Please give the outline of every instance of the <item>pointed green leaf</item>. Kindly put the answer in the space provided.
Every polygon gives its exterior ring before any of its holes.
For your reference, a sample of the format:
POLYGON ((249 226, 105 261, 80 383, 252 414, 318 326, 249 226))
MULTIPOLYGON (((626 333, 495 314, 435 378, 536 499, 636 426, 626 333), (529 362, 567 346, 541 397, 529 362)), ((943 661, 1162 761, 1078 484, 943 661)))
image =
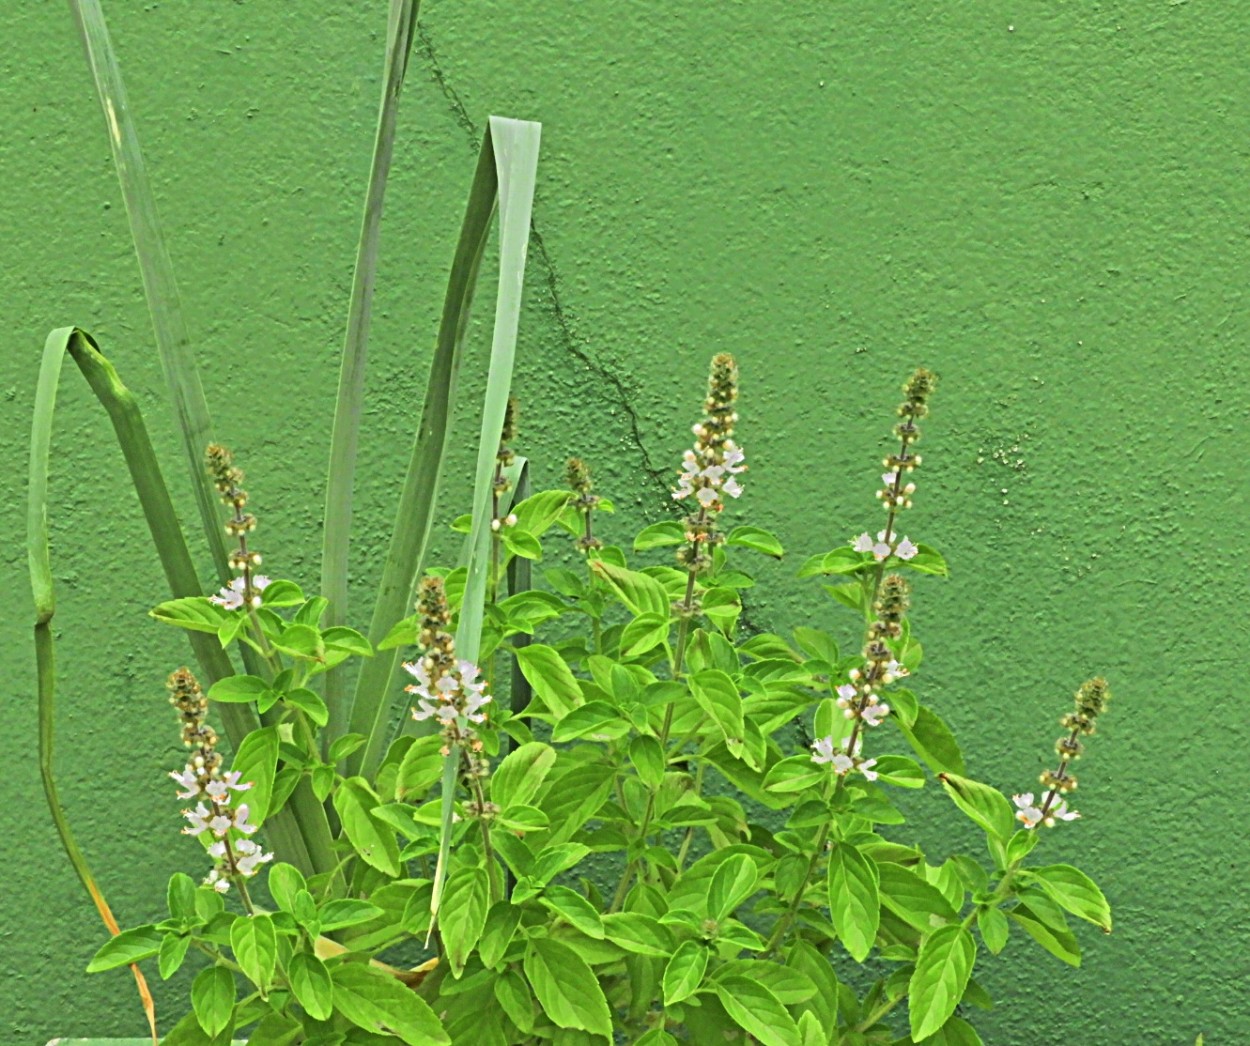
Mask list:
POLYGON ((970 932, 961 925, 948 925, 937 929, 923 939, 909 987, 909 1016, 912 1039, 919 1041, 933 1034, 947 1022, 962 998, 975 961, 976 947, 970 932))
POLYGON ((450 1046, 451 1039, 426 1001, 391 975, 363 963, 343 963, 331 969, 334 1009, 354 1025, 372 1033, 393 1035, 410 1046, 450 1046))
POLYGON ((393 830, 374 819, 370 813, 379 803, 366 781, 359 777, 346 779, 335 792, 333 801, 345 833, 357 852, 366 863, 392 877, 399 877, 401 873, 398 845, 393 830))
POLYGON ((879 875, 876 863, 850 843, 836 842, 831 846, 827 877, 832 921, 839 937, 850 954, 858 962, 863 962, 873 947, 880 920, 879 875))
POLYGON ((1003 842, 1007 842, 1015 831, 1015 821, 1009 801, 997 790, 979 782, 950 773, 940 773, 938 777, 948 795, 965 814, 987 832, 1003 842))
POLYGON ((696 940, 686 940, 673 954, 665 968, 662 979, 664 1004, 668 1006, 675 1005, 695 993, 701 985, 708 964, 709 950, 705 944, 696 940))
POLYGON ((549 938, 535 938, 530 941, 523 962, 524 972, 547 1016, 560 1027, 584 1030, 612 1038, 612 1017, 602 988, 596 976, 583 958, 570 946, 549 938))
POLYGON ((151 924, 127 930, 113 936, 98 950, 86 968, 86 972, 94 973, 132 964, 157 955, 160 949, 162 936, 151 924))

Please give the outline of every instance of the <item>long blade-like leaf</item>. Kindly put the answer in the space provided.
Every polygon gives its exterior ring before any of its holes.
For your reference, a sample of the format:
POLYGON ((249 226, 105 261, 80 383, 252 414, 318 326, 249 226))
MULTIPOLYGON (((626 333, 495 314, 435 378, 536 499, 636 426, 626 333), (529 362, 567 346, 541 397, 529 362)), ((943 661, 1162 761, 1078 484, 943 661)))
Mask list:
MULTIPOLYGON (((540 124, 492 117, 485 141, 495 157, 498 179, 500 230, 500 269, 491 354, 478 447, 466 583, 456 630, 457 656, 475 663, 478 659, 491 561, 490 553, 493 482, 497 455, 510 393, 541 132, 540 124)), ((434 877, 431 904, 432 916, 437 917, 451 843, 455 781, 460 752, 454 744, 446 758, 442 793, 440 847, 434 877)))
MULTIPOLYGON (((55 610, 55 596, 51 572, 47 522, 47 496, 52 419, 66 341, 80 335, 72 328, 54 332, 49 341, 53 351, 45 352, 37 389, 31 449, 28 503, 28 562, 36 612, 34 631, 37 672, 37 698, 39 763, 44 793, 56 830, 71 864, 110 933, 117 936, 121 930, 70 827, 62 806, 54 776, 55 646, 51 623, 55 610)), ((154 1003, 144 976, 136 963, 131 966, 155 1045, 158 1040, 154 1003)))
MULTIPOLYGON (((164 240, 119 67, 98 0, 70 0, 105 118, 111 149, 124 199, 158 351, 183 442, 184 455, 207 543, 219 578, 225 582, 232 576, 228 565, 217 493, 203 465, 203 453, 211 438, 210 417, 191 348, 172 265, 164 240)), ((294 862, 302 851, 319 872, 335 865, 328 819, 323 804, 316 800, 306 779, 298 785, 290 800, 306 844, 289 851, 294 862)), ((245 646, 241 653, 249 673, 266 676, 264 665, 256 652, 245 646)))
POLYGON ((203 467, 203 451, 212 438, 210 417, 192 350, 173 268, 160 227, 155 204, 119 66, 98 0, 70 0, 106 123, 111 151, 121 188, 161 364, 184 445, 184 453, 197 506, 218 576, 224 581, 230 577, 217 495, 203 467))
MULTIPOLYGON (((367 356, 368 341, 385 189, 392 161, 399 98, 414 38, 419 5, 418 0, 391 0, 383 84, 371 168, 357 253, 333 425, 324 517, 321 592, 329 601, 327 625, 345 625, 347 618, 349 548, 354 474, 367 356)), ((337 668, 326 673, 325 696, 331 718, 322 739, 327 745, 344 731, 348 715, 345 669, 337 668)))
MULTIPOLYGON (((499 168, 503 158, 494 138, 494 124, 484 137, 450 274, 419 427, 404 483, 369 630, 369 637, 376 645, 407 612, 413 598, 429 540, 458 383, 459 366, 480 265, 502 181, 499 168)), ((385 752, 395 700, 398 651, 382 651, 362 664, 353 700, 349 729, 367 736, 368 744, 349 759, 349 772, 373 773, 385 752)), ((515 280, 518 298, 522 272, 500 270, 501 294, 506 280, 515 280)), ((516 207, 510 202, 509 213, 515 215, 516 207)))
MULTIPOLYGON (((200 584, 136 400, 88 334, 73 327, 53 330, 46 342, 37 390, 33 425, 28 526, 28 557, 32 587, 40 621, 50 620, 55 608, 47 532, 47 481, 55 401, 64 354, 68 351, 109 415, 173 598, 202 595, 200 584)), ((268 835, 283 858, 311 873, 317 871, 293 813, 285 809, 266 821, 268 835)), ((234 673, 234 668, 215 636, 190 630, 187 634, 204 679, 209 684, 234 673)), ((226 732, 235 748, 260 723, 249 705, 228 703, 218 706, 226 732)), ((321 838, 327 851, 321 860, 328 868, 333 862, 327 825, 321 838)), ((49 630, 46 641, 50 653, 53 639, 49 630)))

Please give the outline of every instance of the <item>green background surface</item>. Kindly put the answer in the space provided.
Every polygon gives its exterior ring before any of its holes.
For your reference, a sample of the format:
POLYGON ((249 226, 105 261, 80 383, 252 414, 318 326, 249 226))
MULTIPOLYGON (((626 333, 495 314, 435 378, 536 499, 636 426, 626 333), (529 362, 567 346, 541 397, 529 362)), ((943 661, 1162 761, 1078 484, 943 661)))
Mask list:
MULTIPOLYGON (((1098 671, 1110 677, 1116 700, 1082 768, 1081 821, 1046 836, 1046 860, 1078 862, 1104 885, 1117 914, 1112 936, 1079 926, 1086 962, 1074 972, 1014 934, 1003 959, 977 969, 999 1006, 974 1018, 990 1046, 1067 1042, 1087 1046, 1250 1042, 1244 819, 1247 729, 1239 687, 1250 652, 1244 596, 1247 481, 1234 461, 1247 432, 1248 31, 1235 6, 1182 0, 1071 3, 591 2, 429 0, 401 112, 397 167, 388 198, 357 497, 352 619, 363 622, 420 404, 447 267, 487 114, 542 120, 544 137, 516 387, 526 410, 520 442, 541 486, 558 484, 568 452, 585 455, 621 511, 606 528, 615 539, 675 511, 667 495, 715 350, 737 353, 743 376, 740 436, 752 468, 734 518, 774 529, 795 553, 747 594, 750 621, 773 628, 835 623, 850 644, 854 626, 812 584, 789 581, 798 559, 878 523, 873 493, 900 380, 918 363, 941 374, 908 534, 946 551, 953 578, 918 585, 914 621, 928 656, 914 688, 957 729, 973 775, 1012 793, 1033 787, 1076 684, 1098 671)), ((167 229, 216 426, 247 467, 268 567, 315 586, 326 445, 381 66, 384 2, 111 2, 107 8, 167 229)), ((4 693, 1 709, 0 1039, 15 1046, 63 1035, 143 1034, 126 973, 82 973, 104 931, 59 850, 38 789, 23 480, 38 354, 48 329, 73 322, 91 330, 140 398, 179 494, 186 488, 104 131, 66 5, 37 0, 6 5, 0 65, 4 212, 0 440, 9 485, 0 507, 4 693)), ((200 861, 165 776, 180 752, 162 678, 188 656, 182 638, 144 617, 164 587, 105 417, 68 367, 60 404, 52 494, 61 666, 59 767, 68 811, 122 921, 154 918, 168 873, 200 861)), ((920 836, 938 849, 981 849, 979 835, 932 790, 917 806, 920 836)), ((461 416, 441 514, 446 521, 465 507, 476 418, 461 416)), ((186 979, 157 988, 165 1015, 184 1004, 186 979)), ((484 339, 477 338, 465 402, 476 402, 484 339)))

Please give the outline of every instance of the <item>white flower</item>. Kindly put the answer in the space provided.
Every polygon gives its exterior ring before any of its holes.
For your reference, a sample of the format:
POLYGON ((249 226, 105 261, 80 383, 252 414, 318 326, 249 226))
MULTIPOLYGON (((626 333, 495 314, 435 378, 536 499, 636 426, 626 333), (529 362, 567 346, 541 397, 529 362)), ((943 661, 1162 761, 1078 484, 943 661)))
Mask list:
MULTIPOLYGON (((721 461, 710 457, 706 465, 702 465, 696 448, 684 451, 682 471, 678 479, 678 487, 671 493, 674 500, 681 500, 694 495, 704 509, 708 509, 715 505, 722 493, 734 498, 740 497, 744 489, 734 477, 746 470, 743 451, 731 442, 725 442, 721 461)), ((715 453, 708 448, 703 448, 704 454, 715 453)))
POLYGON ((1013 801, 1018 809, 1016 816, 1028 830, 1033 828, 1042 820, 1042 812, 1040 808, 1034 805, 1034 793, 1013 794, 1013 801))
POLYGON ((855 764, 853 758, 843 752, 838 752, 831 760, 832 766, 835 772, 840 776, 844 776, 854 768, 855 764))
POLYGON ((866 706, 860 712, 860 718, 869 726, 874 727, 879 725, 883 719, 889 715, 890 709, 887 703, 874 703, 866 706))
POLYGON ((849 684, 843 684, 836 687, 836 692, 838 696, 836 704, 840 708, 847 709, 855 699, 858 692, 856 686, 849 684))
POLYGON ((272 861, 274 853, 264 853, 259 845, 250 839, 241 839, 235 845, 235 850, 239 856, 236 863, 239 872, 246 877, 254 876, 259 869, 260 864, 272 861))
POLYGON ((834 772, 839 776, 844 776, 856 768, 870 781, 876 780, 878 774, 870 768, 876 764, 876 759, 863 760, 858 757, 859 747, 858 743, 854 754, 848 753, 849 738, 845 739, 840 748, 835 748, 834 739, 830 736, 816 739, 812 744, 813 752, 812 761, 819 764, 829 764, 834 772))
POLYGON ((1065 800, 1059 800, 1047 813, 1043 823, 1052 828, 1057 820, 1070 821, 1079 819, 1081 815, 1075 811, 1069 811, 1065 800))
POLYGON ((176 794, 178 799, 188 799, 193 798, 200 794, 199 777, 195 767, 189 763, 182 773, 169 771, 169 776, 177 782, 183 789, 176 794))
POLYGON ((896 660, 892 659, 887 663, 885 670, 885 674, 895 679, 903 678, 910 675, 910 670, 896 660))
POLYGON ((257 831, 259 826, 250 823, 248 819, 250 813, 248 804, 242 802, 234 812, 233 827, 247 835, 253 834, 257 831))
POLYGON ((892 554, 903 560, 908 560, 917 554, 918 549, 906 536, 892 544, 887 539, 886 531, 882 530, 878 532, 875 543, 866 531, 853 540, 852 547, 856 552, 872 552, 878 562, 882 561, 892 554))
POLYGON ((210 829, 209 820, 212 812, 201 802, 193 810, 187 809, 181 812, 190 824, 182 829, 182 833, 197 836, 210 829))
POLYGON ((230 800, 229 794, 231 790, 242 791, 252 788, 252 782, 239 783, 241 772, 231 771, 225 774, 219 779, 209 781, 204 787, 204 791, 210 799, 220 805, 227 805, 230 800))
POLYGON ((833 738, 831 736, 816 739, 812 744, 813 751, 812 762, 819 764, 824 764, 833 762, 835 758, 833 738))
MULTIPOLYGON (((246 581, 241 575, 233 579, 228 586, 221 588, 218 595, 208 597, 209 601, 228 610, 239 609, 243 605, 246 581)), ((252 587, 255 592, 262 592, 270 583, 270 579, 264 575, 257 575, 252 578, 252 587)))

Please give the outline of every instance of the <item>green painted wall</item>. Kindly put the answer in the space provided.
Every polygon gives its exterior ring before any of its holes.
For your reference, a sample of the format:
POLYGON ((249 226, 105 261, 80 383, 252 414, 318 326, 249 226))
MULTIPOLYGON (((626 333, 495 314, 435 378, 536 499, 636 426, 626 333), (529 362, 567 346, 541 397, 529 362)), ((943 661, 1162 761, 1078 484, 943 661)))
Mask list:
MULTIPOLYGON (((523 448, 550 484, 569 451, 587 456, 622 509, 614 534, 673 511, 666 494, 713 350, 737 352, 744 378, 741 436, 753 467, 740 518, 774 529, 798 552, 820 550, 875 522, 874 473, 901 378, 918 362, 942 374, 910 534, 946 550, 954 578, 921 586, 914 617, 928 654, 918 688, 961 733, 973 773, 1011 792, 1032 786, 1075 684, 1097 671, 1111 678, 1117 699, 1084 767, 1080 822, 1046 838, 1053 859, 1078 861, 1104 884, 1117 910, 1113 936, 1081 932, 1087 962, 1073 972, 1019 939, 980 975, 1001 1003, 977 1022, 991 1045, 1171 1043, 1250 1043, 1244 821, 1246 721, 1237 691, 1250 650, 1243 602, 1247 487, 1234 458, 1247 429, 1248 33, 1234 6, 1183 0, 933 4, 794 0, 719 4, 429 0, 407 95, 386 222, 357 511, 356 592, 375 578, 423 383, 446 271, 482 123, 493 112, 544 121, 544 145, 517 386, 526 408, 523 448)), ((261 544, 273 569, 314 583, 325 445, 380 69, 383 0, 183 3, 108 3, 217 422, 244 461, 262 518, 261 544)), ((106 141, 65 4, 8 4, 0 63, 4 209, 0 445, 10 478, 4 501, 0 837, 0 1039, 15 1046, 62 1035, 142 1033, 125 976, 81 973, 102 932, 58 849, 38 791, 22 481, 37 356, 48 328, 74 322, 93 330, 141 398, 179 489, 184 486, 106 141)), ((68 810, 123 920, 152 918, 167 873, 197 860, 163 772, 178 762, 176 731, 160 685, 186 648, 143 616, 163 587, 105 420, 75 376, 62 392, 54 530, 62 646, 61 767, 68 810)), ((814 586, 791 587, 783 565, 750 593, 750 619, 777 627, 839 619, 814 586)), ((471 465, 467 449, 450 471, 445 514, 461 511, 471 465)), ((917 808, 927 840, 952 823, 933 795, 917 808)), ((183 979, 158 991, 166 1014, 182 1001, 183 979)), ((980 844, 958 824, 958 845, 980 844)))

